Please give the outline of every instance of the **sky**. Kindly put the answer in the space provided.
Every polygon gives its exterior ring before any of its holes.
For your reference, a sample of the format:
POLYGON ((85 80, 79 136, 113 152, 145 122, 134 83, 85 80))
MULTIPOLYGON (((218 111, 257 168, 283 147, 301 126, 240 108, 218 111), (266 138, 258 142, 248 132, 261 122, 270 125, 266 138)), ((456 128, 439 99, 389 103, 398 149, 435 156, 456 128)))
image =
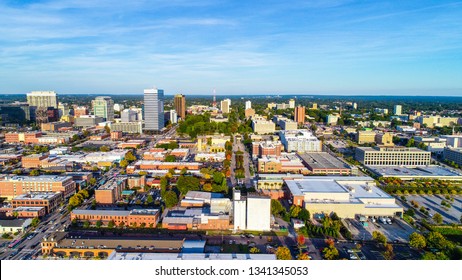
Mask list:
POLYGON ((0 0, 0 94, 19 94, 37 90, 54 90, 59 93, 140 94, 146 88, 158 87, 168 94, 211 94, 215 87, 217 95, 253 94, 328 94, 351 95, 443 95, 462 96, 462 1, 395 1, 308 0, 304 1, 257 0, 249 1, 203 0, 135 0, 125 1, 103 0, 0 0))

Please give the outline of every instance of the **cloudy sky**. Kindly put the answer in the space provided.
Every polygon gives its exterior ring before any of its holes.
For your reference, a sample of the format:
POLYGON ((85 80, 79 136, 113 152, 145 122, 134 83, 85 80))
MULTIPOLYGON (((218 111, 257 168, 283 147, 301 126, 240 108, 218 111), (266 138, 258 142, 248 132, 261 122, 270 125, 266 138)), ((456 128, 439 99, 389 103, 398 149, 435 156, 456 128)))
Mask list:
POLYGON ((217 95, 238 94, 324 94, 417 95, 462 95, 462 1, 364 1, 330 0, 287 1, 271 0, 242 1, 210 0, 133 0, 127 1, 99 0, 0 0, 0 94, 23 93, 34 90, 54 90, 60 93, 96 93, 101 94, 142 93, 144 88, 155 87, 164 89, 166 93, 209 94, 216 87, 217 95))

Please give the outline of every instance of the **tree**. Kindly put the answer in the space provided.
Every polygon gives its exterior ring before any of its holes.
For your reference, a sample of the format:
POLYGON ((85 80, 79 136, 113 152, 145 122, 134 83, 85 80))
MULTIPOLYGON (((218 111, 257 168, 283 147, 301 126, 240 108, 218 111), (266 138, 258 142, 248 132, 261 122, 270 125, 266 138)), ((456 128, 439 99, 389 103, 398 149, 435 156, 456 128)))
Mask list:
POLYGON ((414 248, 418 249, 422 249, 426 247, 426 240, 424 236, 416 232, 413 232, 409 237, 409 245, 414 248))
POLYGON ((306 240, 304 236, 300 234, 297 236, 297 243, 299 247, 304 245, 306 240))
POLYGON ((433 218, 432 218, 435 223, 437 224, 441 224, 443 222, 443 218, 441 214, 437 213, 435 214, 434 214, 433 218))
POLYGON ((212 191, 212 184, 208 183, 206 183, 202 186, 202 190, 208 192, 212 191))
POLYGON ((109 152, 110 150, 111 149, 107 146, 104 145, 100 147, 100 151, 103 152, 109 152))
POLYGON ((271 201, 271 213, 274 215, 278 215, 285 210, 283 206, 282 205, 279 200, 273 199, 271 201))
POLYGON ((99 219, 96 223, 96 227, 99 228, 102 226, 102 221, 100 220, 99 219))
POLYGON ((300 207, 296 205, 292 205, 290 208, 289 212, 291 217, 293 218, 297 218, 301 210, 301 208, 300 207))
POLYGON ((96 178, 92 178, 89 180, 89 184, 92 186, 96 185, 97 181, 96 182, 96 178))
POLYGON ((83 224, 84 229, 85 228, 89 228, 90 226, 90 222, 87 220, 85 220, 83 224))
POLYGON ((148 195, 146 201, 148 204, 152 204, 154 201, 153 197, 151 196, 153 195, 148 195))
POLYGON ((323 252, 324 258, 328 260, 333 260, 338 258, 339 254, 339 253, 336 247, 332 244, 327 247, 324 248, 322 252, 323 252))
POLYGON ((111 131, 111 129, 106 125, 104 128, 106 133, 108 133, 108 135, 111 131))
POLYGON ((254 247, 250 248, 249 252, 253 254, 257 254, 261 252, 260 251, 257 247, 254 247))
POLYGON ((309 260, 310 258, 309 259, 308 254, 304 253, 300 253, 297 255, 297 259, 300 260, 309 260))
POLYGON ((279 246, 281 247, 278 247, 275 253, 278 260, 292 260, 292 257, 289 248, 283 246, 279 246))
POLYGON ((310 214, 308 210, 304 208, 302 208, 298 215, 298 218, 306 222, 307 221, 310 219, 310 214))
POLYGON ((112 220, 111 219, 108 223, 108 228, 112 228, 110 229, 114 228, 115 224, 116 223, 112 220))
POLYGON ((40 222, 40 219, 37 217, 36 217, 32 219, 31 224, 32 227, 36 227, 40 222))
POLYGON ((165 206, 168 208, 170 208, 174 206, 178 203, 178 198, 175 192, 171 191, 167 191, 165 194, 164 198, 165 206))
POLYGON ((35 169, 31 171, 29 175, 32 176, 39 176, 40 174, 39 170, 35 169))
POLYGON ((129 162, 125 159, 124 159, 120 161, 119 166, 123 168, 126 168, 129 164, 129 162))
POLYGON ((176 161, 176 157, 172 155, 169 155, 165 157, 164 161, 167 162, 174 162, 176 161))
POLYGON ((387 244, 385 245, 385 249, 384 258, 388 260, 394 259, 392 258, 394 257, 393 246, 391 244, 387 244))
POLYGON ((441 250, 447 249, 453 247, 453 245, 448 241, 446 239, 441 233, 437 232, 430 232, 427 236, 427 247, 429 248, 433 248, 441 250))
POLYGON ((383 244, 385 247, 387 243, 387 239, 385 235, 378 231, 374 231, 372 234, 373 239, 382 244, 383 244))

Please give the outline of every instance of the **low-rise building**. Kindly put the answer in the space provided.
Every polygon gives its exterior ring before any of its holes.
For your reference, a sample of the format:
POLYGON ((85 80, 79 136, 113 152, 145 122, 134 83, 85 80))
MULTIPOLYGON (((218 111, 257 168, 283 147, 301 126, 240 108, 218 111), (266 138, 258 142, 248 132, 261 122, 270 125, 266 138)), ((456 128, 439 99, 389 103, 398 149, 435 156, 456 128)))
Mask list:
POLYGON ((14 208, 11 212, 12 216, 16 216, 18 218, 40 218, 46 215, 46 211, 45 207, 36 206, 34 207, 25 207, 21 206, 21 207, 14 208))
POLYGON ((194 160, 198 162, 223 162, 226 158, 226 157, 224 152, 219 152, 217 153, 200 153, 196 154, 194 160))
POLYGON ((103 226, 107 226, 112 220, 115 226, 120 226, 122 225, 134 227, 156 227, 159 220, 160 213, 158 209, 134 209, 129 211, 113 210, 73 210, 71 213, 71 220, 75 220, 80 222, 87 221, 92 225, 96 225, 98 221, 102 223, 103 226))
POLYGON ((302 162, 300 158, 295 155, 297 154, 290 154, 284 153, 279 156, 263 156, 258 159, 258 172, 265 173, 291 173, 308 174, 309 172, 302 162))
POLYGON ((254 132, 254 133, 263 134, 271 134, 275 132, 276 126, 274 122, 266 120, 266 119, 260 116, 255 115, 252 119, 252 128, 254 132))
POLYGON ((46 154, 31 154, 33 155, 24 156, 22 157, 21 162, 21 166, 24 168, 41 168, 41 164, 42 160, 48 158, 48 155, 46 154))
POLYGON ((299 154, 299 156, 303 161, 304 164, 312 174, 323 175, 321 174, 330 175, 348 175, 357 174, 357 168, 354 168, 337 158, 326 152, 318 152, 312 153, 299 154))
POLYGON ((281 155, 282 147, 282 143, 279 141, 260 141, 258 142, 253 142, 252 145, 252 153, 253 157, 259 157, 272 155, 273 156, 279 156, 281 155))
POLYGON ((421 150, 416 148, 398 147, 382 147, 380 146, 376 147, 356 147, 355 159, 365 165, 375 165, 380 166, 395 165, 418 166, 425 165, 429 165, 431 161, 431 152, 421 150))
POLYGON ((64 197, 67 198, 74 194, 76 190, 76 185, 74 180, 69 176, 44 175, 38 176, 11 176, 7 175, 7 176, 0 177, 0 197, 5 197, 9 199, 30 192, 59 192, 63 193, 64 197))
POLYGON ((126 183, 126 178, 113 178, 97 189, 95 191, 95 199, 97 203, 102 204, 115 204, 119 199, 120 201, 122 192, 125 187, 126 183))
POLYGON ((104 121, 104 118, 102 117, 91 115, 80 115, 80 116, 75 118, 74 121, 74 126, 84 128, 93 127, 100 123, 104 121))
POLYGON ((140 160, 131 165, 127 167, 127 173, 132 174, 136 172, 136 170, 145 171, 170 170, 170 169, 181 170, 185 168, 188 170, 200 170, 202 163, 198 162, 164 162, 156 161, 140 160))
POLYGON ((279 131, 281 142, 284 146, 286 152, 296 152, 300 153, 311 152, 318 152, 322 151, 322 142, 317 138, 309 131, 305 129, 299 129, 301 130, 283 131, 279 131))
POLYGON ((367 216, 396 216, 401 217, 403 213, 403 208, 396 203, 395 199, 377 187, 374 179, 367 177, 322 177, 313 176, 302 179, 286 180, 285 184, 294 205, 297 205, 306 208, 312 216, 323 215, 330 215, 335 212, 341 218, 354 218, 358 215, 367 216))
POLYGON ((228 230, 231 228, 229 215, 221 214, 213 214, 209 212, 208 208, 190 208, 186 209, 169 209, 165 215, 162 221, 162 227, 173 230, 184 230, 188 229, 197 230, 228 230))
POLYGON ((460 166, 462 166, 462 149, 460 148, 456 148, 446 147, 443 152, 443 156, 444 160, 446 160, 450 162, 454 162, 456 164, 460 166))
POLYGON ((0 220, 0 232, 1 234, 6 233, 16 233, 16 232, 20 233, 25 232, 25 231, 30 225, 33 219, 29 218, 28 219, 24 219, 4 220, 0 220))
POLYGON ((60 192, 29 192, 31 193, 26 193, 18 196, 12 199, 11 202, 13 208, 24 207, 44 207, 46 214, 54 212, 60 205, 64 200, 63 194, 60 192))
POLYGON ((375 142, 376 133, 373 131, 358 131, 356 134, 356 140, 358 144, 372 143, 376 143, 375 142))
POLYGON ((110 124, 110 126, 111 130, 116 131, 120 131, 125 133, 134 134, 140 134, 142 133, 143 123, 144 122, 138 121, 134 122, 114 122, 110 124))
POLYGON ((72 128, 72 124, 69 122, 64 122, 58 121, 60 122, 56 122, 42 123, 41 126, 41 131, 56 132, 66 128, 72 128))
POLYGON ((375 142, 379 145, 384 146, 394 146, 393 139, 393 134, 388 132, 386 132, 382 134, 376 134, 375 138, 375 142))

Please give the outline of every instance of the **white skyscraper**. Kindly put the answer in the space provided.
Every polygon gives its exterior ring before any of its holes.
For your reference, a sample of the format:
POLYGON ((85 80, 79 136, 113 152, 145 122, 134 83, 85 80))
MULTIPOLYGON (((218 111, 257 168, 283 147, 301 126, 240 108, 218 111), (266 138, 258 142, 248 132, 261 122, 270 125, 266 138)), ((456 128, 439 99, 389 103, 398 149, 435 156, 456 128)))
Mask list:
POLYGON ((245 104, 245 110, 252 108, 251 107, 251 101, 246 101, 245 104))
POLYGON ((163 101, 164 95, 164 91, 160 89, 144 89, 144 112, 145 126, 144 131, 160 131, 164 126, 164 106, 163 101))
POLYGON ((289 102, 289 108, 293 109, 294 107, 295 109, 295 100, 294 99, 290 99, 289 102))
POLYGON ((178 115, 176 111, 177 110, 170 110, 170 114, 169 118, 172 124, 176 124, 178 121, 178 115))
POLYGON ((230 112, 231 100, 229 99, 225 99, 221 101, 220 104, 221 109, 222 113, 228 114, 230 112))
POLYGON ((394 115, 401 115, 402 113, 402 106, 400 105, 395 105, 394 108, 394 115))
POLYGON ((52 91, 33 91, 29 93, 27 93, 27 102, 31 107, 44 108, 52 107, 54 108, 58 108, 58 103, 57 96, 56 92, 52 91))

